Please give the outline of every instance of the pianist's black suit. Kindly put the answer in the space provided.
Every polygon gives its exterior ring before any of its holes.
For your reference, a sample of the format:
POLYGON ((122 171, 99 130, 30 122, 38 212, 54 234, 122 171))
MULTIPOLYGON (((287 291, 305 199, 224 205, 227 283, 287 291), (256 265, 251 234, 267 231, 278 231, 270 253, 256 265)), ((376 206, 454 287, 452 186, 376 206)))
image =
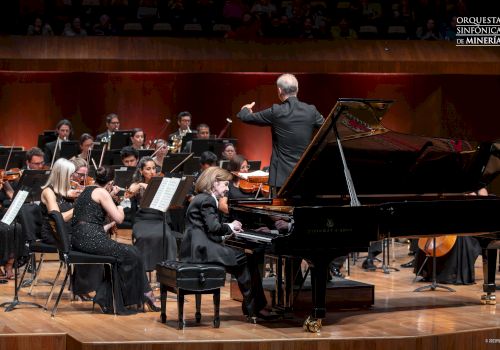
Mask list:
POLYGON ((317 110, 315 106, 301 102, 294 96, 290 96, 285 101, 280 104, 274 104, 272 107, 256 113, 251 113, 249 109, 244 108, 237 114, 238 118, 247 123, 263 126, 271 126, 273 145, 270 167, 270 172, 269 185, 276 187, 281 187, 289 176, 296 164, 311 141, 312 135, 314 129, 321 126, 324 121, 323 117, 317 110))
POLYGON ((267 303, 263 292, 260 275, 254 257, 247 257, 237 250, 223 244, 223 236, 231 234, 231 229, 228 224, 220 224, 216 200, 210 194, 202 193, 194 197, 187 210, 185 224, 186 228, 182 242, 179 257, 181 261, 193 263, 212 263, 224 266, 228 272, 234 274, 237 279, 239 287, 244 297, 243 312, 249 315, 256 315, 267 303))

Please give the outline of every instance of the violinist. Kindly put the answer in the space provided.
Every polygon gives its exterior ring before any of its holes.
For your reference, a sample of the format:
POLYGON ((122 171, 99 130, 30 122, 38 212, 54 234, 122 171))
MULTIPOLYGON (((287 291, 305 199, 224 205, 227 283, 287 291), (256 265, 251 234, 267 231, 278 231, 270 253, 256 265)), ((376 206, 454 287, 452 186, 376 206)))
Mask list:
MULTIPOLYGON (((14 279, 13 265, 15 256, 21 256, 22 254, 24 244, 23 240, 16 240, 14 234, 21 231, 19 224, 14 222, 10 225, 0 223, 0 266, 3 266, 4 271, 0 271, 0 281, 5 281, 5 283, 10 279, 14 279), (17 249, 15 244, 17 241, 17 249), (13 225, 18 225, 17 228, 13 225)), ((3 206, 4 201, 8 201, 12 198, 5 189, 5 183, 0 178, 0 220, 6 212, 6 210, 3 206)))
POLYGON ((111 139, 111 137, 115 131, 119 130, 120 125, 120 121, 118 115, 114 113, 111 113, 106 116, 105 120, 107 129, 106 131, 102 133, 97 135, 95 139, 98 142, 108 143, 111 139))
POLYGON ((164 160, 168 152, 168 146, 165 140, 161 139, 157 139, 155 143, 154 142, 155 150, 153 158, 154 161, 157 166, 157 172, 160 173, 162 169, 163 163, 164 160))
POLYGON ((152 178, 156 175, 156 165, 152 157, 142 157, 138 163, 136 171, 133 177, 134 181, 127 191, 129 195, 139 208, 135 216, 135 221, 132 230, 133 243, 140 252, 146 271, 152 271, 156 268, 156 264, 162 261, 164 256, 169 260, 176 260, 177 256, 177 245, 176 240, 169 225, 171 217, 167 216, 167 222, 165 227, 163 217, 164 213, 158 210, 149 208, 140 208, 140 202, 145 191, 152 178), (163 234, 165 228, 166 234, 166 250, 164 255, 162 250, 163 244, 163 234))
MULTIPOLYGON (((240 178, 236 176, 233 176, 233 180, 229 182, 229 189, 225 196, 219 199, 219 209, 223 214, 228 215, 229 211, 228 203, 229 199, 249 198, 255 197, 255 193, 247 193, 243 192, 240 188, 240 178)), ((229 163, 229 171, 233 173, 248 173, 250 168, 246 159, 241 155, 235 155, 229 163)))
MULTIPOLYGON (((73 216, 73 212, 74 200, 78 197, 82 190, 80 189, 72 189, 70 185, 71 176, 75 173, 75 167, 74 163, 61 157, 54 164, 50 175, 46 184, 42 187, 40 208, 42 213, 42 225, 41 232, 42 242, 50 244, 55 244, 54 232, 49 220, 48 213, 54 210, 61 212, 63 218, 66 224, 67 232, 71 234, 71 220, 73 216)), ((91 300, 89 293, 95 291, 103 274, 102 266, 98 265, 89 265, 85 266, 78 266, 74 271, 72 278, 72 289, 74 294, 78 296, 83 300, 91 300)))
POLYGON ((145 144, 145 134, 142 128, 134 128, 130 137, 130 143, 133 148, 137 150, 141 150, 145 148, 144 146, 145 144))
POLYGON ((121 149, 120 153, 120 157, 122 161, 122 164, 128 167, 136 167, 139 160, 139 153, 134 147, 130 146, 126 146, 121 149))
POLYGON ((89 154, 93 145, 94 140, 93 136, 87 133, 83 133, 80 137, 79 143, 80 149, 80 153, 76 156, 85 160, 89 159, 90 155, 91 154, 89 154))
POLYGON ((40 148, 36 147, 33 147, 27 151, 26 154, 26 164, 25 169, 28 170, 41 170, 43 169, 45 164, 44 157, 45 157, 44 153, 40 148))
POLYGON ((53 164, 53 161, 57 159, 60 151, 61 142, 68 140, 70 138, 72 131, 72 125, 70 121, 66 119, 62 119, 57 123, 56 127, 57 139, 54 141, 47 143, 44 150, 45 158, 44 160, 46 164, 53 164))

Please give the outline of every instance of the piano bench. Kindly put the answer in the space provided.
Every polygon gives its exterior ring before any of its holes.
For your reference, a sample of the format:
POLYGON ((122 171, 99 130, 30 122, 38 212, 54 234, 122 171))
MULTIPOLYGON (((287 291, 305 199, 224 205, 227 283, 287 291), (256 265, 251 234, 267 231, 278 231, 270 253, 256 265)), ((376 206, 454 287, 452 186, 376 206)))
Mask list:
POLYGON ((213 328, 219 328, 220 322, 219 312, 220 306, 220 288, 224 286, 226 274, 224 267, 216 265, 187 263, 175 261, 163 261, 157 265, 157 279, 160 284, 161 300, 161 322, 166 324, 166 308, 167 290, 177 294, 178 319, 178 329, 183 329, 185 325, 183 312, 184 308, 184 295, 194 294, 196 299, 196 322, 200 324, 201 318, 201 294, 213 294, 214 312, 213 328))

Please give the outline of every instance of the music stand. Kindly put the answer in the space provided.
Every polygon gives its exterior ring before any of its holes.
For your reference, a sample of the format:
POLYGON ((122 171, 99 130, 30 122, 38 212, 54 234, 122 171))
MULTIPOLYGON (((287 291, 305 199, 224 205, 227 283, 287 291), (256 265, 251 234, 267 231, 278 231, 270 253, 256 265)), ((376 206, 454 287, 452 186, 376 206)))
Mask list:
POLYGON ((195 177, 189 176, 180 177, 169 173, 166 177, 153 177, 150 181, 145 191, 140 204, 140 208, 149 208, 158 210, 163 213, 162 257, 165 261, 166 245, 166 224, 167 226, 166 216, 167 210, 174 207, 181 207, 188 192, 191 187, 195 177))
MULTIPOLYGON (((163 161, 162 167, 162 171, 170 173, 174 169, 178 167, 180 163, 182 163, 185 159, 191 155, 191 153, 174 153, 170 154, 167 154, 163 161)), ((178 172, 183 172, 183 170, 185 163, 179 167, 180 168, 175 171, 178 172)))
POLYGON ((30 170, 28 169, 23 171, 22 175, 18 183, 17 189, 14 194, 15 197, 21 188, 27 188, 29 191, 28 202, 39 202, 40 200, 42 189, 41 187, 46 183, 50 175, 51 170, 30 170))
POLYGON ((54 130, 44 130, 43 133, 38 135, 37 147, 43 150, 45 145, 46 144, 50 142, 55 141, 57 138, 57 132, 54 130))
POLYGON ((138 150, 139 156, 138 160, 139 160, 144 157, 148 156, 152 156, 152 155, 155 151, 152 149, 140 149, 142 150, 138 150))
POLYGON ((211 151, 219 157, 222 153, 225 143, 231 143, 236 146, 237 139, 232 138, 210 139, 199 139, 197 138, 192 140, 191 152, 195 153, 196 156, 200 156, 203 152, 207 151, 211 151))
POLYGON ((119 187, 124 188, 128 188, 128 186, 132 183, 132 179, 135 172, 136 168, 123 166, 117 167, 113 166, 114 169, 115 167, 114 176, 114 184, 119 187))
MULTIPOLYGON (((423 286, 418 288, 413 291, 416 292, 420 292, 425 290, 428 289, 433 291, 439 288, 452 292, 455 292, 455 290, 451 288, 437 283, 436 260, 436 238, 434 235, 433 240, 433 250, 432 261, 433 265, 432 270, 432 281, 430 285, 423 286)), ((427 261, 429 256, 427 255, 425 259, 417 273, 417 277, 419 275, 422 269, 427 261)), ((427 240, 427 244, 429 244, 429 240, 427 240)))
POLYGON ((62 141, 60 145, 59 158, 71 159, 72 157, 77 156, 80 152, 80 148, 79 141, 73 140, 69 140, 71 141, 62 141))
POLYGON ((185 145, 187 142, 192 140, 196 138, 197 137, 197 133, 195 132, 189 132, 185 134, 183 138, 182 136, 182 143, 185 145))
POLYGON ((259 160, 249 160, 248 163, 250 172, 251 171, 260 170, 261 166, 261 161, 259 160))
POLYGON ((0 155, 8 155, 11 151, 12 149, 12 152, 17 151, 23 151, 23 147, 17 146, 12 147, 6 146, 0 146, 0 155))
POLYGON ((5 154, 4 153, 0 154, 0 167, 2 167, 6 169, 15 168, 22 168, 24 165, 26 158, 26 151, 18 150, 13 150, 11 154, 10 159, 8 164, 6 164, 9 157, 9 153, 5 154))
MULTIPOLYGON (((1 220, 1 223, 10 226, 14 222, 18 215, 21 208, 29 194, 29 188, 23 187, 17 191, 12 203, 7 211, 1 220)), ((14 256, 14 296, 12 302, 5 302, 0 305, 0 307, 5 307, 5 313, 13 310, 19 305, 27 305, 42 308, 42 306, 36 303, 30 302, 23 302, 19 300, 18 293, 20 286, 18 286, 18 267, 17 256, 14 256)), ((14 247, 17 247, 18 232, 17 231, 17 223, 14 223, 14 247)))
POLYGON ((126 146, 130 145, 130 138, 132 135, 132 131, 130 130, 118 130, 113 133, 109 144, 109 149, 121 149, 126 146))
POLYGON ((220 160, 219 163, 219 167, 226 170, 229 170, 229 160, 220 160))

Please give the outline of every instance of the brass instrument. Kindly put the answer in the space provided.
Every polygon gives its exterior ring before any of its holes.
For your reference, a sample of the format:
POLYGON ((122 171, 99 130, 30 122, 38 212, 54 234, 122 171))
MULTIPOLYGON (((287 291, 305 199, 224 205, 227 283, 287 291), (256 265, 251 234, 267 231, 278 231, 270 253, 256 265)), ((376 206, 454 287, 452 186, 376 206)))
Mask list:
POLYGON ((178 135, 175 135, 172 139, 172 145, 169 145, 168 148, 169 152, 174 153, 178 153, 181 151, 182 143, 182 136, 178 135))

